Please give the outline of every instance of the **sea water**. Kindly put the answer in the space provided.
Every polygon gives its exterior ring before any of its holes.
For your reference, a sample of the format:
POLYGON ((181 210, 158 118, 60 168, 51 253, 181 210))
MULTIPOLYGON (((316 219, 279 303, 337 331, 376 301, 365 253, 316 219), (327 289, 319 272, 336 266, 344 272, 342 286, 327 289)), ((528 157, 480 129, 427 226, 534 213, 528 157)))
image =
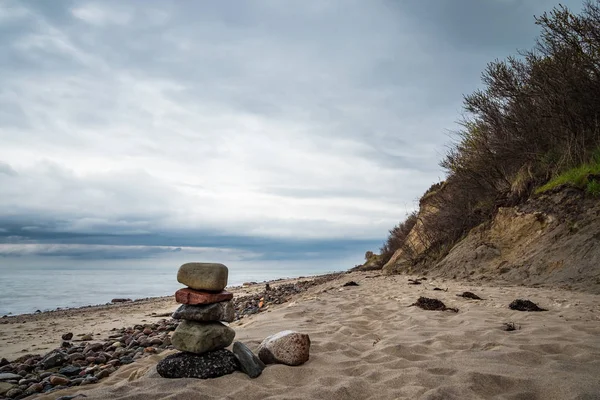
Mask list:
MULTIPOLYGON (((75 260, 44 257, 32 259, 0 257, 0 315, 12 315, 65 308, 109 303, 113 298, 128 298, 135 299, 173 295, 176 290, 184 286, 176 281, 177 270, 181 264, 192 260, 173 258, 130 260, 75 260)), ((276 279, 315 275, 346 270, 353 266, 354 258, 343 260, 320 259, 300 260, 254 260, 250 261, 232 260, 225 262, 229 269, 228 286, 237 286, 250 281, 259 282, 276 279)))

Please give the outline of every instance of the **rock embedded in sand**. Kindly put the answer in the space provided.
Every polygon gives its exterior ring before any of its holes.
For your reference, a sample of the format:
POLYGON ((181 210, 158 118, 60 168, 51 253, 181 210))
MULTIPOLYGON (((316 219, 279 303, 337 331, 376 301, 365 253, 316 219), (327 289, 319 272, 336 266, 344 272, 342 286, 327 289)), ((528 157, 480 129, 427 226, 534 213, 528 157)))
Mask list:
POLYGON ((72 339, 73 338, 73 334, 74 333, 71 332, 63 334, 61 338, 62 338, 62 340, 68 341, 72 339))
POLYGON ((228 269, 225 265, 216 263, 185 263, 179 269, 177 275, 177 281, 193 289, 200 290, 214 291, 218 292, 223 290, 226 286, 228 277, 228 269))
POLYGON ((308 335, 289 330, 286 330, 265 338, 258 348, 258 356, 265 364, 276 363, 284 364, 292 366, 300 365, 304 363, 309 359, 310 339, 308 335))
POLYGON ((255 378, 261 375, 262 372, 266 366, 247 346, 240 342, 235 342, 233 346, 233 352, 237 359, 239 363, 241 370, 245 373, 251 378, 255 378))
POLYGON ((181 304, 198 305, 203 305, 226 301, 233 299, 233 294, 226 291, 222 291, 218 293, 214 293, 206 292, 195 290, 188 288, 176 290, 175 297, 176 301, 181 304))
POLYGON ((224 348, 231 344, 235 336, 235 331, 219 322, 200 322, 183 320, 179 325, 175 331, 171 340, 174 347, 179 350, 199 354, 224 348))
POLYGON ((180 319, 205 322, 210 321, 219 321, 232 322, 235 317, 235 310, 233 301, 225 301, 206 305, 191 305, 183 304, 173 313, 172 317, 175 319, 180 319))
POLYGON ((233 353, 225 349, 209 352, 204 354, 180 353, 173 354, 165 358, 158 363, 156 368, 158 373, 165 378, 198 378, 202 379, 215 378, 232 373, 238 369, 238 365, 237 360, 233 353))

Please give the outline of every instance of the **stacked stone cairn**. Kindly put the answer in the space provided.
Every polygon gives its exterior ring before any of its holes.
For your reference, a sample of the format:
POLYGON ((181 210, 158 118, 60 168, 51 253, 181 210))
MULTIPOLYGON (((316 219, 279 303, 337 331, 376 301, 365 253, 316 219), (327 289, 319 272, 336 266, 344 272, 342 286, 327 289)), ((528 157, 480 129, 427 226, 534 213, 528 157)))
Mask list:
POLYGON ((260 375, 265 366, 246 346, 236 341, 234 347, 235 354, 225 348, 233 342, 235 331, 222 322, 233 322, 235 315, 235 308, 233 302, 233 294, 224 290, 227 284, 228 269, 224 264, 206 263, 188 263, 181 266, 177 275, 177 280, 188 287, 178 290, 175 294, 175 300, 182 305, 173 313, 173 318, 181 320, 171 339, 172 345, 181 352, 168 356, 157 364, 157 373, 166 378, 214 378, 231 373, 240 368, 253 378, 260 375))

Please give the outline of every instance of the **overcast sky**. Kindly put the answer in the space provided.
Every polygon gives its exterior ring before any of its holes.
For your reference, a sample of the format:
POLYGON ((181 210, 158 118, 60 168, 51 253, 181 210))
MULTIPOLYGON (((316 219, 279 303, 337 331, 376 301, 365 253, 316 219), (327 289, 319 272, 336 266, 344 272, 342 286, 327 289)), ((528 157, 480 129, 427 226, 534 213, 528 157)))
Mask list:
MULTIPOLYGON (((55 254, 77 256, 110 252, 115 257, 170 251, 179 246, 248 249, 257 257, 272 258, 336 252, 376 250, 390 229, 412 210, 423 191, 445 177, 438 163, 461 115, 462 96, 478 87, 485 63, 531 47, 538 31, 532 19, 559 2, 546 0, 412 0, 94 1, 0 0, 0 254, 55 254)), ((577 12, 581 1, 562 1, 577 12)))

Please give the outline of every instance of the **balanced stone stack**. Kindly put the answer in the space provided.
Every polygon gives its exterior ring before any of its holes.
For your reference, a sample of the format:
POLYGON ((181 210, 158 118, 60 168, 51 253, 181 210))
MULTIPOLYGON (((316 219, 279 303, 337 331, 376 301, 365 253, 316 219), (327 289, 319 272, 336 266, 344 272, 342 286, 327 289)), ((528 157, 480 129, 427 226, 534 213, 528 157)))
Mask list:
POLYGON ((210 263, 188 263, 181 266, 177 275, 177 280, 188 287, 178 290, 175 294, 176 301, 182 305, 173 313, 173 318, 182 320, 173 334, 172 343, 175 348, 183 352, 168 356, 157 365, 157 370, 160 375, 166 378, 194 377, 199 378, 212 378, 231 373, 236 370, 238 365, 234 354, 224 348, 232 343, 235 336, 235 331, 221 322, 233 322, 235 315, 235 310, 233 302, 233 294, 224 290, 227 284, 228 270, 225 265, 210 263))

